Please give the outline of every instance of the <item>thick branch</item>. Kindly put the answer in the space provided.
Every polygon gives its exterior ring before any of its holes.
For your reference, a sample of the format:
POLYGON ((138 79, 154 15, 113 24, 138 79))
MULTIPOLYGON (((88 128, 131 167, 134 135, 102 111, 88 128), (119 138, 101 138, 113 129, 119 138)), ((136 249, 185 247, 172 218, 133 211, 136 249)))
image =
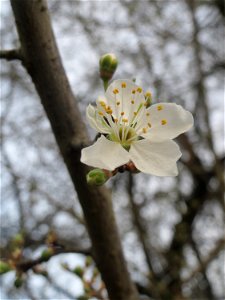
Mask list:
POLYGON ((82 146, 89 143, 86 129, 81 117, 76 101, 73 95, 63 68, 52 30, 47 7, 45 0, 10 0, 13 10, 21 43, 21 48, 24 58, 23 62, 34 83, 52 127, 53 132, 77 192, 83 210, 92 244, 94 258, 101 273, 109 294, 110 299, 117 300, 135 300, 138 298, 135 285, 131 282, 122 251, 121 244, 116 225, 110 197, 107 191, 103 188, 93 188, 87 185, 86 180, 86 174, 88 170, 80 161, 80 153, 82 146))
POLYGON ((22 60, 22 55, 20 49, 11 49, 9 50, 0 50, 0 59, 5 59, 10 61, 13 60, 22 60))

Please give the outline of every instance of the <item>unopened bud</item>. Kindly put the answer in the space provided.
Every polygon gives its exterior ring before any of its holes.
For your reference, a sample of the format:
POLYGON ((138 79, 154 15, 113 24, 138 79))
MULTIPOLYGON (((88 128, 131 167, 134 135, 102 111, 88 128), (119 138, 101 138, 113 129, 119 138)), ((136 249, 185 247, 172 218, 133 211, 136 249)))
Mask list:
POLYGON ((16 234, 13 238, 12 243, 13 241, 14 246, 18 247, 22 247, 24 243, 24 238, 23 234, 20 233, 16 234))
POLYGON ((49 249, 46 249, 42 252, 41 257, 43 260, 44 261, 48 261, 51 256, 52 256, 54 252, 52 248, 47 248, 49 249))
POLYGON ((1 261, 0 262, 0 275, 1 275, 10 271, 11 269, 10 265, 8 263, 1 261))
POLYGON ((93 185, 99 186, 104 184, 108 179, 108 177, 104 171, 100 169, 95 169, 93 170, 92 170, 88 173, 86 177, 87 181, 88 184, 93 185))
POLYGON ((118 63, 117 57, 112 53, 108 53, 104 55, 100 58, 99 64, 100 72, 100 76, 103 81, 107 81, 111 79, 116 70, 118 63))
POLYGON ((20 288, 22 285, 24 280, 23 280, 22 276, 17 276, 14 282, 14 286, 17 288, 20 288))
POLYGON ((87 256, 85 262, 85 266, 88 267, 93 263, 92 257, 91 256, 87 256))
POLYGON ((93 277, 97 277, 99 274, 99 272, 97 268, 94 268, 93 273, 93 277))
POLYGON ((85 295, 82 295, 78 297, 77 300, 89 300, 90 299, 89 296, 85 295))
POLYGON ((84 271, 82 267, 78 266, 72 271, 79 277, 82 278, 83 277, 84 271))
POLYGON ((15 260, 19 260, 21 258, 22 254, 22 249, 20 248, 15 248, 11 254, 13 259, 15 260))

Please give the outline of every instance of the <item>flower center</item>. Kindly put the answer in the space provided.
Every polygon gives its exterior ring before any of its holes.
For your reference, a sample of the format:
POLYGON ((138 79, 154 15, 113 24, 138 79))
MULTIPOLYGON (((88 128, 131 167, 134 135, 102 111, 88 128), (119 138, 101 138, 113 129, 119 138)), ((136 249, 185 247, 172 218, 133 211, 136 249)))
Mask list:
POLYGON ((120 143, 125 149, 129 149, 130 146, 132 142, 138 139, 138 136, 135 130, 132 128, 128 126, 122 125, 120 125, 119 129, 118 127, 118 132, 117 134, 115 133, 114 132, 108 135, 108 138, 112 141, 120 143))

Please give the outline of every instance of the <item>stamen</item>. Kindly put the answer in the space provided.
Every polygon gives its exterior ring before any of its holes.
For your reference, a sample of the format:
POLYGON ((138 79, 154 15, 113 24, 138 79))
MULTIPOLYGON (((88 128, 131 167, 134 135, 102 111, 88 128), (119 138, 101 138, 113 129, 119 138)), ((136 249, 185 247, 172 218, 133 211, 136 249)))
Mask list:
POLYGON ((132 90, 132 94, 135 94, 136 92, 136 90, 132 90))
POLYGON ((150 116, 150 113, 148 112, 147 111, 146 116, 150 116))
POLYGON ((119 100, 117 103, 116 101, 116 105, 119 106, 120 104, 119 100))
POLYGON ((117 117, 116 119, 115 117, 114 122, 117 123, 118 121, 117 117))
POLYGON ((151 92, 146 92, 145 94, 145 98, 148 98, 152 96, 151 92))
POLYGON ((124 81, 121 85, 122 88, 126 88, 126 83, 124 81))
POLYGON ((125 123, 129 121, 128 120, 127 118, 123 118, 122 121, 123 122, 125 123))
POLYGON ((138 115, 137 114, 137 112, 134 112, 134 116, 138 115))
POLYGON ((131 104, 134 104, 135 103, 134 100, 131 100, 131 104))
POLYGON ((106 112, 111 115, 113 113, 112 109, 107 109, 106 112))
POLYGON ((100 112, 97 113, 101 116, 103 116, 103 112, 98 111, 100 112))
POLYGON ((158 105, 157 108, 158 111, 163 110, 163 106, 162 105, 158 105))
POLYGON ((121 116, 124 116, 125 113, 123 112, 121 112, 121 116))
POLYGON ((142 131, 143 133, 147 133, 147 129, 145 128, 143 128, 142 131))
POLYGON ((166 125, 167 124, 167 120, 166 119, 162 119, 164 120, 161 120, 161 125, 166 125))
POLYGON ((118 89, 114 89, 113 92, 114 94, 118 94, 119 92, 119 90, 118 89))
POLYGON ((137 90, 137 92, 141 93, 142 92, 142 88, 140 87, 138 87, 137 90))
POLYGON ((101 101, 99 102, 102 107, 105 107, 106 105, 107 104, 103 101, 101 101))
POLYGON ((114 113, 113 112, 110 106, 107 106, 109 107, 105 108, 106 113, 110 114, 114 113))
POLYGON ((152 124, 151 126, 151 123, 148 123, 149 128, 151 128, 152 124))

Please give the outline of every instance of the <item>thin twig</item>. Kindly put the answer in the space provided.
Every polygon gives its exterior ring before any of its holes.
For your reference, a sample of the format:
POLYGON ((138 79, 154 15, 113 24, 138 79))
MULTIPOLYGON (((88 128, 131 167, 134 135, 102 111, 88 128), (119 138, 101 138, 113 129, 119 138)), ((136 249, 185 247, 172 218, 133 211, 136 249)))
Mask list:
POLYGON ((70 253, 77 253, 85 255, 91 255, 91 251, 90 249, 74 248, 67 248, 69 249, 61 248, 54 248, 52 254, 50 254, 48 258, 41 256, 36 259, 32 260, 25 260, 20 262, 16 265, 17 269, 21 270, 21 271, 25 272, 37 265, 38 265, 47 261, 54 256, 61 254, 70 253))
POLYGON ((198 265, 196 269, 194 269, 190 275, 183 280, 183 283, 187 283, 188 282, 192 279, 199 273, 209 265, 213 259, 215 259, 218 255, 224 248, 225 244, 225 240, 223 239, 220 239, 215 247, 208 255, 204 260, 203 258, 201 264, 198 265))

